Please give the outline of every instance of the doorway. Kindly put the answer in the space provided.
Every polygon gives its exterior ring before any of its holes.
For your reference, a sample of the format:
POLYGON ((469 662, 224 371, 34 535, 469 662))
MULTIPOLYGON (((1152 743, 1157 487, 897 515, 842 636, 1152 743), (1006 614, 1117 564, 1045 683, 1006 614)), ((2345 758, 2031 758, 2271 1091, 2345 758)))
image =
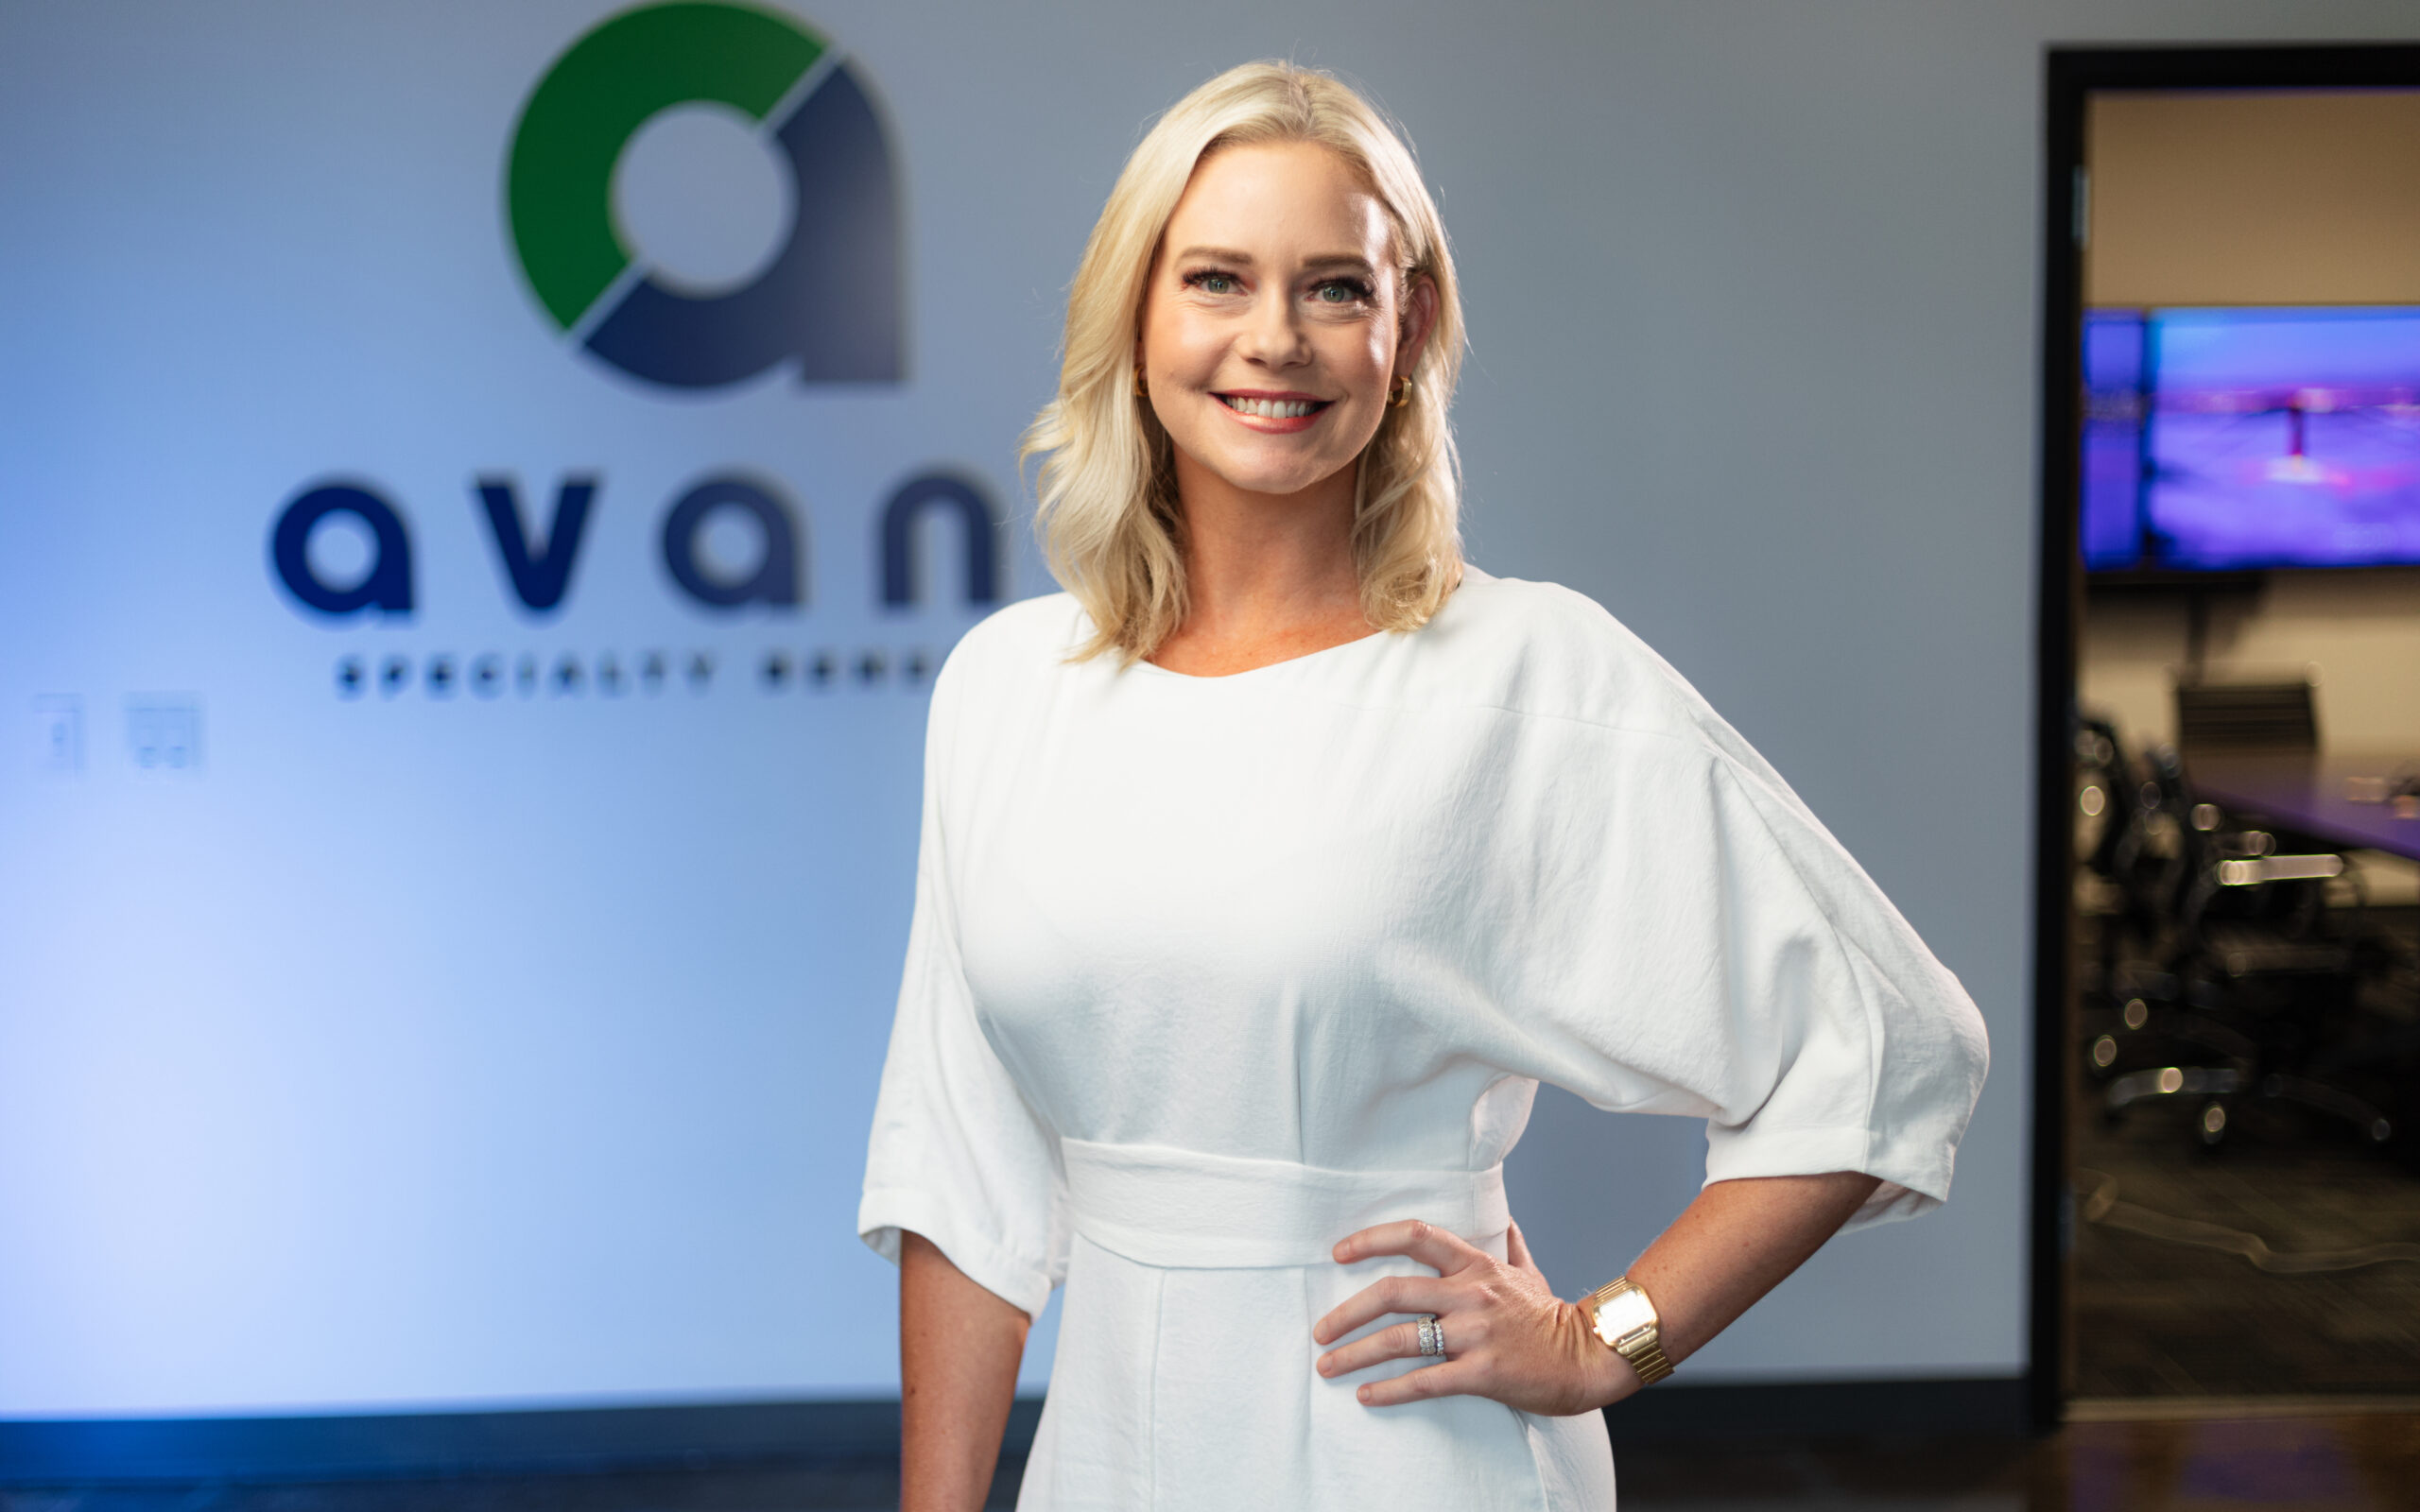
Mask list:
POLYGON ((2055 49, 2048 60, 2039 704, 2032 1391, 2035 1418, 2184 1413, 2221 1402, 2420 1399, 2420 47, 2055 49))

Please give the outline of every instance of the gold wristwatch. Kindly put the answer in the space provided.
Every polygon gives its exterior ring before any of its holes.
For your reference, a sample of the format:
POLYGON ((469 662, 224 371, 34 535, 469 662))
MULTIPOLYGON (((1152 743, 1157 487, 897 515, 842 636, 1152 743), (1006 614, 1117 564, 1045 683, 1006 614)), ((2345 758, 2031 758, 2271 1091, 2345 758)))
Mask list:
POLYGON ((1673 1367, 1661 1348, 1659 1316, 1647 1293, 1626 1277, 1619 1277, 1588 1296, 1581 1305, 1599 1337, 1633 1366, 1643 1385, 1651 1385, 1673 1373, 1673 1367))

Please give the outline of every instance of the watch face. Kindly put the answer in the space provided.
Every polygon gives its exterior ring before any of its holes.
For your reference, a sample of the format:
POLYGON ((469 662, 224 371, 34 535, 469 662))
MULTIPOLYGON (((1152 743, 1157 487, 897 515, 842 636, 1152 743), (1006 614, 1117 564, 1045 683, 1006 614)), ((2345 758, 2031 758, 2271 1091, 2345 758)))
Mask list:
POLYGON ((1629 1289, 1600 1304, 1597 1314, 1595 1327, 1599 1337, 1609 1346, 1614 1346, 1633 1332, 1656 1324, 1657 1316, 1651 1304, 1643 1293, 1629 1289))

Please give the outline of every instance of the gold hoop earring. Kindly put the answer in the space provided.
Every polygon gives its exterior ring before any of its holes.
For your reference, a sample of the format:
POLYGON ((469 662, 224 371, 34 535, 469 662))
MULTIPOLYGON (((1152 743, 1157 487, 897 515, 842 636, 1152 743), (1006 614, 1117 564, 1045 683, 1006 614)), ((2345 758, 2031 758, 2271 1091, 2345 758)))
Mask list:
POLYGON ((1391 387, 1388 404, 1390 408, 1400 408, 1409 404, 1413 387, 1413 380, 1409 374, 1399 374, 1394 379, 1391 387))
POLYGON ((1139 399, 1149 398, 1148 383, 1143 369, 1138 365, 1133 370, 1132 387, 1133 397, 1139 399))

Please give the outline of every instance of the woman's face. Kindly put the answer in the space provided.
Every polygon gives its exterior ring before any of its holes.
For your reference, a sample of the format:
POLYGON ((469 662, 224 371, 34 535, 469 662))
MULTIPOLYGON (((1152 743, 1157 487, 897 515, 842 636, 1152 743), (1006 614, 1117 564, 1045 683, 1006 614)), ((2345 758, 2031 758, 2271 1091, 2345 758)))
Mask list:
POLYGON ((1379 201, 1342 157, 1316 144, 1281 143, 1227 147, 1199 163, 1167 227, 1147 284, 1138 345, 1151 406, 1184 457, 1239 490, 1265 494, 1294 494, 1337 473, 1361 454, 1384 417, 1392 377, 1413 367, 1434 298, 1424 283, 1409 301, 1379 201))

